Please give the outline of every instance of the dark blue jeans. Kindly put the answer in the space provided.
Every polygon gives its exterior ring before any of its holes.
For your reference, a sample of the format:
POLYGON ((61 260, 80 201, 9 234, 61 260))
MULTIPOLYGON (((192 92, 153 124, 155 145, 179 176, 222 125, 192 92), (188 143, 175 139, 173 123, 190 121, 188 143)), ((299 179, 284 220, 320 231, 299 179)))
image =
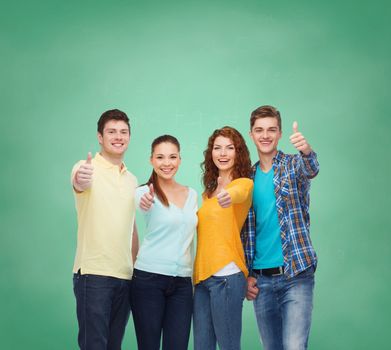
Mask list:
POLYGON ((78 323, 79 323, 78 343, 81 350, 120 350, 123 337, 130 312, 129 293, 130 295, 130 281, 118 278, 96 275, 82 275, 78 273, 73 276, 74 293, 76 298, 78 323))
POLYGON ((132 313, 139 350, 160 350, 161 336, 163 332, 162 347, 163 350, 187 350, 190 332, 193 298, 192 283, 190 277, 180 277, 168 276, 134 269, 131 292, 132 313))

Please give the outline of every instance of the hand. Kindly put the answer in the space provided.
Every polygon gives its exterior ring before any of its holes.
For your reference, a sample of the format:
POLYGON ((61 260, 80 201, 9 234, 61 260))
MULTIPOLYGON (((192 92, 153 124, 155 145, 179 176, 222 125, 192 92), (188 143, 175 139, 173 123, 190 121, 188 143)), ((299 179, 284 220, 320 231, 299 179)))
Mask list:
POLYGON ((296 121, 294 121, 293 124, 293 134, 290 136, 290 140, 294 147, 305 155, 309 155, 312 151, 311 147, 307 142, 307 141, 303 135, 299 132, 298 131, 298 125, 296 121))
POLYGON ((73 185, 76 190, 80 192, 82 192, 90 188, 92 184, 93 175, 93 171, 92 158, 91 152, 89 152, 87 158, 86 162, 80 166, 76 173, 74 177, 73 185))
POLYGON ((259 289, 256 284, 257 283, 257 279, 254 277, 248 277, 247 280, 247 291, 246 296, 247 300, 254 300, 257 296, 259 292, 259 289))
POLYGON ((217 200, 219 204, 222 208, 228 208, 232 203, 231 197, 229 193, 223 188, 222 182, 222 178, 218 176, 217 181, 217 190, 216 188, 217 194, 217 200))
POLYGON ((149 192, 147 192, 141 197, 139 206, 142 210, 147 211, 149 210, 154 202, 154 190, 152 182, 149 186, 149 192))

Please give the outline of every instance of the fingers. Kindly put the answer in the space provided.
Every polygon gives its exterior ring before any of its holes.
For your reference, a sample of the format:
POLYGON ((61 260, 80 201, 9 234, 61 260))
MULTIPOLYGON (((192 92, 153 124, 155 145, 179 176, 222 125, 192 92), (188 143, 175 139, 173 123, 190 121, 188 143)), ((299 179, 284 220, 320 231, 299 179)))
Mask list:
POLYGON ((90 188, 92 184, 93 178, 93 172, 92 157, 91 152, 88 152, 87 158, 85 163, 80 165, 79 169, 76 172, 74 177, 73 184, 74 187, 77 191, 82 192, 90 188))
POLYGON ((290 140, 293 146, 298 150, 306 155, 308 155, 311 151, 311 147, 308 143, 306 139, 298 130, 298 124, 295 120, 293 123, 293 133, 290 137, 290 140))
POLYGON ((247 286, 246 299, 249 300, 254 300, 257 296, 259 292, 259 289, 256 284, 257 282, 256 278, 252 277, 248 277, 247 282, 247 286))
POLYGON ((139 206, 142 210, 147 211, 149 210, 154 202, 154 191, 153 184, 150 184, 149 187, 149 192, 147 192, 141 197, 139 206))
POLYGON ((228 208, 232 203, 231 197, 229 193, 226 190, 222 189, 217 195, 217 200, 219 204, 222 208, 228 208))
POLYGON ((293 124, 293 133, 297 133, 298 131, 298 125, 297 121, 294 121, 293 124))
POLYGON ((149 192, 152 197, 154 196, 154 188, 152 182, 149 186, 149 192))
POLYGON ((258 290, 255 292, 253 292, 248 290, 246 294, 246 299, 252 301, 250 300, 255 300, 258 294, 258 290))
POLYGON ((92 159, 92 155, 91 152, 88 152, 86 163, 87 164, 92 164, 92 161, 91 163, 92 159))
POLYGON ((220 193, 223 188, 223 182, 222 177, 219 176, 217 179, 217 187, 216 189, 217 193, 220 193))

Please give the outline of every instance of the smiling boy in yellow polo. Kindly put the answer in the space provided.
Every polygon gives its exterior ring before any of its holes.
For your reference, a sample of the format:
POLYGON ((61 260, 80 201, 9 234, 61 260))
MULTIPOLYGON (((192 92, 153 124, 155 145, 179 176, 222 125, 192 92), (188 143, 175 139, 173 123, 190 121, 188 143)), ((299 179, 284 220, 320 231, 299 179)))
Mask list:
POLYGON ((134 261, 138 248, 137 232, 134 228, 135 212, 134 195, 137 182, 135 176, 128 171, 123 161, 130 139, 130 129, 129 120, 124 112, 115 109, 104 112, 98 122, 98 139, 101 149, 93 159, 89 152, 87 159, 79 161, 73 168, 71 177, 74 193, 78 220, 77 249, 73 269, 74 275, 73 279, 79 327, 78 341, 80 349, 109 350, 120 350, 130 311, 129 294, 134 261))

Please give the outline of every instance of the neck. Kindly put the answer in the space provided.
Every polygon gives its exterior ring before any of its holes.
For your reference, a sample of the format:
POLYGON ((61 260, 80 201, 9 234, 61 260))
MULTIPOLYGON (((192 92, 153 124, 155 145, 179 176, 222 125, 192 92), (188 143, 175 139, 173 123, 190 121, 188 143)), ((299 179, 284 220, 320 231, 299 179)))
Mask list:
POLYGON ((262 171, 266 172, 270 170, 272 167, 273 163, 273 159, 277 153, 277 150, 276 150, 271 153, 266 153, 268 154, 258 152, 259 159, 260 163, 260 167, 262 171))
POLYGON ((158 178, 158 180, 159 184, 162 189, 166 189, 168 190, 176 186, 177 183, 176 182, 174 178, 168 179, 158 178))
POLYGON ((123 163, 123 155, 120 155, 116 156, 110 155, 105 152, 101 150, 100 155, 106 160, 114 165, 116 165, 120 167, 120 169, 123 163))

